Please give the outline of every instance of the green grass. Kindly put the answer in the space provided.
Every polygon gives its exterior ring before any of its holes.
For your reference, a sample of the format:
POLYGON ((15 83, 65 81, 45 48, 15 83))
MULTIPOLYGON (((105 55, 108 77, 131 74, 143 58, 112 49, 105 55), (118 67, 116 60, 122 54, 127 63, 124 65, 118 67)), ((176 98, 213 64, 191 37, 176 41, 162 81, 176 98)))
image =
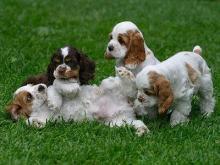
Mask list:
POLYGON ((15 1, 11 0, 0 0, 0 7, 0 110, 0 164, 136 164, 220 164, 220 114, 219 110, 220 74, 220 1, 210 0, 184 0, 180 1, 174 0, 162 0, 146 1, 132 0, 110 1, 98 0, 58 1, 46 0, 42 1, 30 0, 15 1), (103 55, 108 39, 108 35, 114 25, 118 22, 128 20, 135 22, 144 34, 146 42, 160 60, 164 60, 176 52, 183 50, 192 50, 194 45, 199 44, 203 49, 203 55, 212 69, 217 103, 213 116, 208 119, 202 119, 199 113, 197 102, 193 104, 191 122, 187 125, 170 128, 169 123, 166 119, 159 119, 155 121, 145 121, 152 133, 141 137, 136 137, 132 128, 112 128, 96 123, 67 123, 55 124, 51 123, 43 129, 28 128, 23 122, 12 123, 4 112, 5 106, 12 97, 12 94, 27 76, 45 71, 51 55, 56 49, 68 44, 73 45, 89 55, 97 63, 96 78, 93 82, 98 84, 102 79, 114 74, 114 61, 108 61, 104 59, 103 55))

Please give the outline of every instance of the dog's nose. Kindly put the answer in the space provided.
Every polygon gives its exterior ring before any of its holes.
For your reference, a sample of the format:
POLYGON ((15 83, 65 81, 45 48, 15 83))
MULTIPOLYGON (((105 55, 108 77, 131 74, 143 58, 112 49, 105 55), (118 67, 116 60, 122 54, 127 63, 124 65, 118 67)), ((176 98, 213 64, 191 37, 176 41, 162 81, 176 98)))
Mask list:
POLYGON ((61 73, 65 72, 66 68, 65 66, 59 66, 59 70, 58 68, 59 73, 61 73))
POLYGON ((45 90, 45 87, 43 85, 39 85, 38 87, 38 91, 41 92, 45 90))
POLYGON ((143 102, 144 101, 144 97, 143 96, 139 96, 138 99, 139 102, 143 102))
POLYGON ((76 75, 74 75, 73 78, 76 79, 79 77, 76 75))
POLYGON ((113 45, 109 45, 108 48, 109 51, 113 51, 114 50, 114 46, 113 45))

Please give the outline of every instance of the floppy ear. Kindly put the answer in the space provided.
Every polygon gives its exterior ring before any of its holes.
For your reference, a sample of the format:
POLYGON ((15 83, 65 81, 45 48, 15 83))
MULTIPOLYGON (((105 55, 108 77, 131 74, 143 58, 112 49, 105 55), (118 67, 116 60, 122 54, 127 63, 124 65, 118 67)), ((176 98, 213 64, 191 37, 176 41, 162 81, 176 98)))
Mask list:
POLYGON ((54 53, 53 56, 51 58, 50 63, 47 68, 47 76, 46 74, 47 80, 47 86, 53 85, 53 80, 54 82, 55 78, 53 74, 55 69, 55 64, 53 64, 53 59, 55 55, 54 53))
POLYGON ((17 104, 15 104, 11 103, 6 109, 6 110, 10 115, 12 120, 17 121, 19 118, 21 110, 21 107, 17 104))
POLYGON ((44 73, 34 76, 32 76, 28 78, 23 82, 22 86, 29 84, 36 85, 42 83, 46 85, 48 85, 48 78, 46 73, 44 73))
POLYGON ((135 31, 136 32, 130 31, 128 33, 129 37, 129 41, 130 41, 128 46, 128 50, 124 60, 125 65, 130 65, 134 64, 135 65, 139 64, 144 61, 146 57, 144 45, 144 40, 140 33, 141 32, 135 31))
POLYGON ((174 99, 172 90, 170 84, 170 82, 162 75, 155 73, 154 72, 154 77, 150 77, 154 79, 154 81, 152 81, 153 88, 159 100, 158 106, 158 110, 159 114, 163 114, 167 112, 169 108, 172 104, 174 99))
POLYGON ((80 82, 83 86, 83 84, 88 84, 89 80, 92 80, 94 78, 95 70, 95 62, 90 59, 84 54, 80 52, 77 50, 76 49, 77 54, 77 58, 79 62, 80 66, 79 76, 80 82))

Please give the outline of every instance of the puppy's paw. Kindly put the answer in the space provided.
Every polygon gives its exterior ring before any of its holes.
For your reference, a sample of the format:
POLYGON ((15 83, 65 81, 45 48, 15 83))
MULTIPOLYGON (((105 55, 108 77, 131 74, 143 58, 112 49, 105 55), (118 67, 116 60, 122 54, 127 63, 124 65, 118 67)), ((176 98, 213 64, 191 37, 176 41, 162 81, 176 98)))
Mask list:
POLYGON ((142 127, 138 127, 136 133, 139 137, 144 135, 145 134, 149 133, 151 131, 146 127, 148 126, 140 126, 142 127))
POLYGON ((27 118, 26 124, 29 125, 33 126, 37 128, 41 128, 45 127, 45 124, 47 124, 35 118, 29 118, 28 120, 27 118))
POLYGON ((72 99, 76 96, 80 89, 80 87, 78 83, 71 83, 69 84, 62 87, 64 88, 60 89, 63 96, 68 97, 66 98, 72 99))
POLYGON ((120 67, 116 68, 116 75, 122 79, 125 80, 129 80, 134 81, 135 79, 135 78, 134 74, 130 71, 123 67, 120 67))
POLYGON ((125 67, 131 70, 135 69, 137 66, 137 64, 126 64, 125 67))
POLYGON ((48 104, 48 108, 51 110, 55 111, 59 111, 61 107, 61 105, 57 104, 59 103, 54 100, 50 99, 47 100, 48 104))
POLYGON ((171 119, 170 124, 172 128, 178 125, 181 125, 188 124, 190 120, 188 119, 190 118, 185 118, 181 120, 172 120, 171 119))

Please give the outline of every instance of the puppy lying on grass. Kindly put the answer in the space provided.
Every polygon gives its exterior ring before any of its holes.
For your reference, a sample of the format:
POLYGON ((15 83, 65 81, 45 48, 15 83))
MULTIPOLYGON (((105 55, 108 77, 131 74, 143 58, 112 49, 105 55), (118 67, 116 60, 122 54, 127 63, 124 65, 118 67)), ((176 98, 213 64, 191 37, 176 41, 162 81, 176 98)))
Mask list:
POLYGON ((139 136, 149 131, 146 125, 140 120, 136 119, 133 109, 127 101, 127 97, 123 93, 123 82, 126 83, 132 79, 131 74, 125 73, 123 68, 116 68, 116 77, 110 77, 103 80, 99 87, 95 85, 84 85, 80 86, 76 79, 55 79, 53 85, 47 88, 46 85, 41 84, 35 85, 31 85, 29 84, 18 89, 14 95, 14 99, 8 108, 8 109, 13 119, 17 120, 21 116, 27 117, 27 123, 39 127, 43 127, 47 121, 62 120, 67 121, 71 120, 78 121, 88 120, 90 121, 95 120, 110 126, 109 127, 130 125, 136 129, 139 136))

